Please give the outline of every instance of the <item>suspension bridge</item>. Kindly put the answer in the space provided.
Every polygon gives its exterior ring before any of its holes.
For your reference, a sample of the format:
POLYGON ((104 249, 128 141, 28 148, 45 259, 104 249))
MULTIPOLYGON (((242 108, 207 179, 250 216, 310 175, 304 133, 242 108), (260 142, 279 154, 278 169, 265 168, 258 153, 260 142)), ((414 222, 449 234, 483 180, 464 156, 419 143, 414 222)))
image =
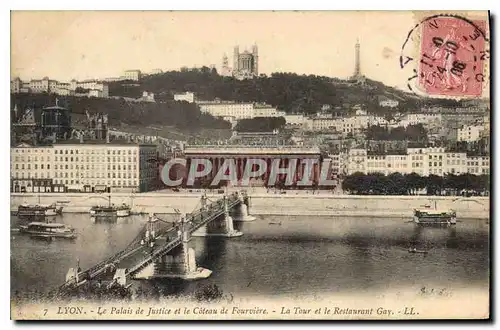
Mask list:
POLYGON ((167 222, 152 214, 147 222, 132 241, 123 249, 87 269, 82 270, 79 266, 69 269, 64 283, 49 293, 52 297, 63 296, 83 285, 88 285, 92 282, 102 283, 104 281, 109 285, 115 285, 126 286, 127 281, 131 279, 144 279, 173 277, 191 279, 208 277, 211 271, 196 266, 193 249, 189 248, 188 243, 192 236, 212 236, 233 237, 242 236, 241 232, 236 231, 233 226, 233 215, 235 220, 246 221, 255 219, 248 214, 249 197, 239 192, 231 194, 224 194, 219 200, 211 200, 206 195, 202 196, 199 203, 193 212, 185 215, 175 210, 180 217, 176 222, 167 222))

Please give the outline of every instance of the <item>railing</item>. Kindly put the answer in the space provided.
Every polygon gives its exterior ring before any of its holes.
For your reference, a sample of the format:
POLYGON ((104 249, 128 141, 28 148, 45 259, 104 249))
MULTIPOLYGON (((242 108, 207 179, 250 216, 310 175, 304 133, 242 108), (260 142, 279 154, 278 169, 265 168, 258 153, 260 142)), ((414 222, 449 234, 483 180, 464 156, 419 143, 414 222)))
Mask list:
POLYGON ((162 247, 156 251, 150 256, 145 259, 137 265, 133 267, 126 272, 126 276, 132 276, 134 275, 148 265, 155 259, 160 257, 167 253, 181 242, 181 238, 179 237, 169 242, 162 247))
MULTIPOLYGON (((115 263, 130 255, 142 247, 142 245, 137 245, 142 239, 146 230, 146 226, 144 226, 139 233, 126 248, 113 255, 84 271, 78 273, 79 276, 85 274, 91 279, 104 271, 109 264, 115 263)), ((225 213, 224 201, 220 199, 207 205, 204 209, 200 209, 190 214, 189 219, 193 226, 189 230, 190 235, 204 225, 225 213), (202 217, 203 213, 209 211, 209 215, 205 218, 202 217), (200 221, 194 221, 199 217, 200 221)), ((126 276, 133 275, 140 271, 155 259, 164 255, 176 246, 181 243, 181 237, 177 237, 162 246, 148 257, 126 272, 126 276)), ((239 197, 237 192, 227 196, 228 210, 240 203, 239 197)), ((59 293, 74 282, 66 282, 52 292, 59 293)), ((172 228, 166 228, 158 231, 158 237, 172 230, 172 228)))

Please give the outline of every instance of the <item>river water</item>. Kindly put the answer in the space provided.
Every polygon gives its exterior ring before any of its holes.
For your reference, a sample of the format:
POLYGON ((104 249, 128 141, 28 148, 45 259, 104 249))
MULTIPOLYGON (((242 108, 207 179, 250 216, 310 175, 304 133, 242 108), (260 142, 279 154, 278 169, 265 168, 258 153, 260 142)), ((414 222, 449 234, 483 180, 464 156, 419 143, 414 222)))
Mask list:
MULTIPOLYGON (((418 227, 402 218, 340 217, 316 216, 258 216, 256 222, 236 223, 236 228, 245 234, 239 238, 212 238, 194 237, 190 243, 196 252, 198 265, 213 270, 212 276, 206 280, 192 282, 142 281, 140 285, 156 292, 162 287, 171 294, 176 295, 192 292, 200 283, 215 284, 225 292, 237 297, 293 297, 308 296, 327 292, 343 294, 405 289, 419 291, 422 287, 449 291, 472 288, 487 292, 489 288, 489 225, 486 220, 470 219, 459 220, 456 226, 448 228, 438 228, 418 227), (407 251, 410 246, 429 251, 429 254, 411 254, 407 251)), ((93 223, 87 214, 65 214, 54 219, 58 222, 62 222, 75 227, 79 234, 75 241, 63 240, 47 241, 34 239, 11 232, 11 294, 22 292, 47 291, 63 283, 68 267, 74 267, 78 258, 82 270, 127 246, 147 221, 147 216, 132 216, 114 223, 93 223)), ((14 229, 23 221, 12 215, 11 225, 14 229)), ((164 220, 173 220, 173 216, 163 215, 164 220)))

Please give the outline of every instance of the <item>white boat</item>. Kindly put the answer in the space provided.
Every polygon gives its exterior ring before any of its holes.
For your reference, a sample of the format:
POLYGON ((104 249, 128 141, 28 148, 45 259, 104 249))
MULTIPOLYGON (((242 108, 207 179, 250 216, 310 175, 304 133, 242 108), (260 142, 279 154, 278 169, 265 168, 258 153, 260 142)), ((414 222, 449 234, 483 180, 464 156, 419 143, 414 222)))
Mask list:
POLYGON ((126 217, 130 216, 130 213, 131 209, 128 205, 124 204, 123 204, 119 206, 112 205, 108 206, 93 206, 90 210, 90 215, 93 217, 126 217))
POLYGON ((438 209, 435 204, 435 208, 433 209, 428 205, 426 205, 422 208, 418 208, 414 209, 413 216, 413 221, 418 224, 441 224, 452 225, 456 224, 456 211, 449 209, 438 209))
POLYGON ((71 227, 61 223, 32 222, 27 225, 21 225, 18 232, 28 234, 34 237, 53 238, 66 238, 73 239, 77 236, 74 229, 71 227))
POLYGON ((20 216, 53 216, 57 214, 61 214, 58 212, 62 212, 62 207, 60 207, 61 211, 59 211, 59 207, 58 209, 55 204, 47 205, 32 205, 25 203, 21 204, 23 205, 19 205, 17 215, 20 216))

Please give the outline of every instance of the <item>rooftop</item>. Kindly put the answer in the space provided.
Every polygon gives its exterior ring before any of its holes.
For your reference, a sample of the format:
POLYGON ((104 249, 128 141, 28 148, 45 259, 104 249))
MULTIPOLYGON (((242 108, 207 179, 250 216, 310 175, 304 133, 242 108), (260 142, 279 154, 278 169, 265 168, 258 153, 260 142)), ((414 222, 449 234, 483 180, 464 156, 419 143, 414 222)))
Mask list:
POLYGON ((112 145, 116 146, 117 145, 143 146, 152 146, 156 147, 156 145, 152 144, 143 143, 139 143, 122 139, 118 139, 107 141, 102 139, 100 140, 85 140, 81 142, 77 139, 71 139, 67 140, 64 140, 58 141, 53 145, 104 145, 102 146, 112 145))

